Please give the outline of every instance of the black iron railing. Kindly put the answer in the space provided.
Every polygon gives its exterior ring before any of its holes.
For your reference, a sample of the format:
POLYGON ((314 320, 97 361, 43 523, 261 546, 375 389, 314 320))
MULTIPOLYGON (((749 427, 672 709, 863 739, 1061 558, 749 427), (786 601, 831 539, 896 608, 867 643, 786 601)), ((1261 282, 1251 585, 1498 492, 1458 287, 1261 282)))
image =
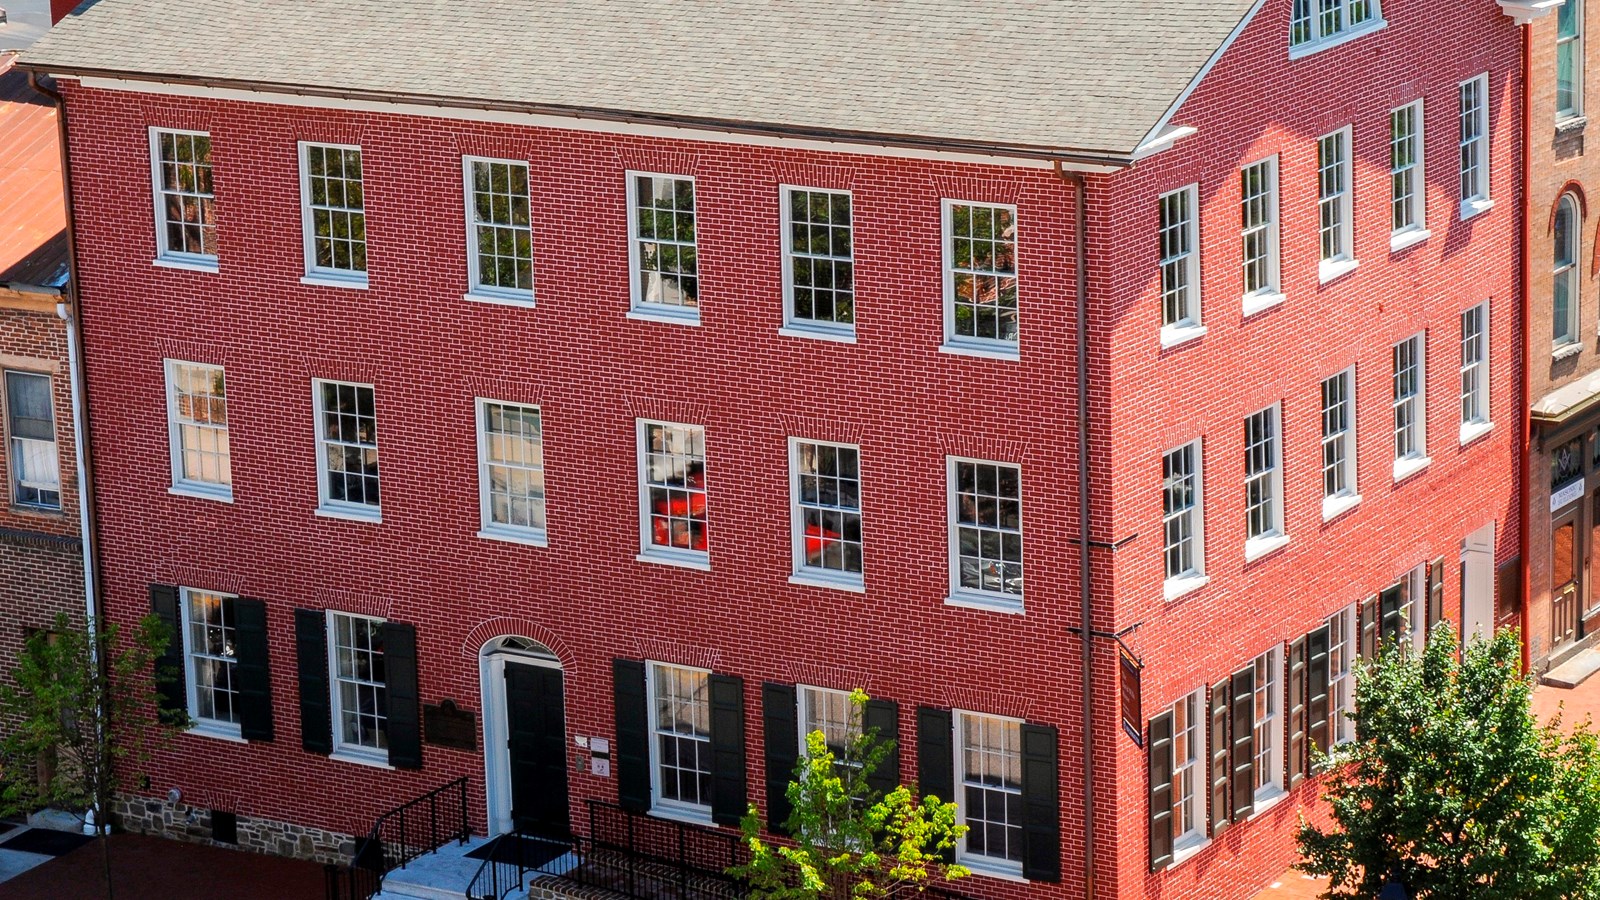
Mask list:
POLYGON ((728 868, 742 864, 749 858, 741 839, 734 833, 669 820, 627 810, 603 801, 589 800, 589 834, 578 841, 582 864, 564 874, 566 878, 582 885, 606 889, 632 897, 656 900, 688 900, 694 898, 737 900, 745 894, 739 882, 727 873, 728 868))
POLYGON ((325 883, 325 895, 328 900, 367 900, 379 891, 381 884, 381 873, 354 865, 338 865, 329 863, 324 865, 325 883))
POLYGON ((464 776, 382 814, 375 821, 367 836, 357 840, 351 864, 347 866, 325 865, 326 900, 367 900, 381 889, 383 877, 391 870, 404 867, 410 862, 452 841, 464 843, 470 838, 467 799, 468 778, 464 776))
POLYGON ((525 885, 530 872, 553 876, 565 876, 580 865, 581 855, 576 839, 560 841, 530 836, 519 830, 499 836, 489 846, 488 855, 476 873, 466 892, 468 900, 500 900, 525 885))

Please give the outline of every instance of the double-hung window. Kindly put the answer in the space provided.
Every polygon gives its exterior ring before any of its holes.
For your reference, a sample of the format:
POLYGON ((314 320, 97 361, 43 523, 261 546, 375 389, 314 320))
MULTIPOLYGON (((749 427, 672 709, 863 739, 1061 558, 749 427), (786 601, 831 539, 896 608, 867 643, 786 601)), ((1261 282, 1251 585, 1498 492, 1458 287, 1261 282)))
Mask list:
POLYGON ((1425 209, 1426 180, 1423 164, 1423 101, 1417 101, 1392 110, 1390 118, 1391 241, 1391 249, 1397 250, 1426 238, 1425 209))
POLYGON ((1395 344, 1392 350, 1393 361, 1392 398, 1394 433, 1394 478, 1399 480, 1426 466, 1429 461, 1426 454, 1425 383, 1424 334, 1420 333, 1395 344))
POLYGON ((387 763, 388 731, 388 699, 383 620, 371 617, 328 611, 330 666, 331 673, 335 753, 372 758, 387 763))
POLYGON ((820 579, 826 583, 849 587, 862 585, 863 559, 860 463, 859 447, 851 445, 791 439, 792 504, 792 526, 795 575, 804 580, 820 579))
POLYGON ((1282 756, 1284 731, 1281 713, 1283 701, 1283 672, 1281 648, 1274 648, 1254 659, 1253 708, 1255 800, 1257 812, 1261 806, 1283 792, 1283 774, 1282 756))
POLYGON ((231 467, 226 382, 223 367, 169 359, 165 361, 172 481, 174 490, 223 499, 232 499, 231 467))
POLYGON ((377 520, 380 514, 379 469, 374 387, 368 385, 316 380, 314 384, 318 415, 319 512, 377 520))
POLYGON ((706 456, 704 426, 640 420, 638 426, 641 516, 641 558, 700 567, 708 566, 706 456))
POLYGON ((1354 711, 1355 689, 1354 659, 1357 655, 1357 636, 1356 631, 1357 607, 1353 604, 1336 613, 1327 620, 1329 632, 1328 682, 1330 727, 1329 738, 1333 744, 1343 744, 1355 738, 1354 722, 1348 717, 1354 711))
POLYGON ((301 176, 303 239, 307 282, 363 287, 367 282, 367 243, 364 204, 364 185, 361 147, 301 142, 299 146, 301 176))
POLYGON ((1204 582, 1204 574, 1201 450, 1201 442, 1196 440, 1168 452, 1163 456, 1163 514, 1166 593, 1170 599, 1204 582))
POLYGON ((14 506, 46 510, 59 510, 61 506, 61 485, 50 376, 37 373, 7 370, 4 374, 5 391, 6 435, 9 451, 11 500, 14 506))
POLYGON ((1488 75, 1485 74, 1461 83, 1458 88, 1459 100, 1459 197, 1461 203, 1460 217, 1466 218, 1488 209, 1493 204, 1490 199, 1489 158, 1488 75))
POLYGON ((1172 707, 1172 776, 1171 789, 1172 805, 1171 830, 1174 858, 1178 860, 1207 843, 1206 812, 1209 791, 1206 762, 1206 692, 1202 689, 1179 700, 1172 707))
POLYGON ((236 683, 235 670, 237 662, 235 596, 183 587, 180 592, 184 631, 185 675, 188 691, 188 711, 196 730, 234 738, 240 737, 239 690, 236 683))
POLYGON ((207 133, 153 128, 150 132, 158 261, 209 269, 215 268, 217 263, 215 207, 210 138, 207 133))
POLYGON ((469 298, 496 301, 532 301, 531 214, 528 164, 524 161, 467 157, 463 159, 468 234, 469 298))
POLYGON ((1272 306, 1283 299, 1279 286, 1279 251, 1277 177, 1277 158, 1271 157, 1241 169, 1241 222, 1243 303, 1246 314, 1272 306))
POLYGON ((1582 345, 1579 336, 1580 276, 1578 264, 1582 225, 1575 197, 1569 193, 1561 197, 1553 220, 1552 337, 1553 352, 1561 358, 1580 351, 1582 345))
POLYGON ((944 306, 947 349, 986 352, 1007 356, 1015 355, 1019 341, 1016 207, 945 200, 944 205, 944 306))
POLYGON ((696 235, 695 180, 686 176, 628 173, 628 198, 630 217, 630 259, 632 274, 632 316, 699 324, 698 302, 699 284, 696 235))
POLYGON ((710 692, 710 674, 703 670, 651 662, 646 665, 651 701, 648 706, 653 808, 698 817, 709 817, 711 807, 712 767, 710 692))
POLYGON ((1583 23, 1583 0, 1566 0, 1557 11, 1556 78, 1556 115, 1558 122, 1583 115, 1584 58, 1583 23))
POLYGON ((1158 200, 1160 268, 1162 300, 1162 344, 1169 346, 1199 333, 1201 324, 1197 207, 1197 187, 1192 185, 1161 196, 1158 200))
POLYGON ((1321 436, 1324 520, 1330 519, 1347 509, 1360 499, 1357 492, 1356 471, 1354 397, 1354 369, 1350 368, 1326 379, 1321 384, 1321 436))
POLYGON ((799 686, 797 692, 800 722, 800 752, 803 757, 808 753, 808 736, 814 732, 822 732, 827 749, 833 753, 836 761, 859 764, 858 760, 846 759, 848 752, 861 733, 862 724, 848 692, 817 687, 799 686))
POLYGON ((1349 153, 1350 129, 1346 128, 1323 137, 1318 141, 1320 265, 1320 279, 1325 282, 1348 272, 1355 264, 1353 249, 1351 190, 1351 170, 1349 153))
POLYGON ((1379 0, 1292 0, 1290 40, 1291 57, 1300 56, 1340 42, 1346 39, 1381 27, 1385 24, 1380 15, 1379 0))
POLYGON ((1285 540, 1283 521, 1280 416, 1280 407, 1276 403, 1247 417, 1244 424, 1245 449, 1246 543, 1245 552, 1247 560, 1255 558, 1277 547, 1285 540))
POLYGON ((542 544, 546 533, 546 517, 541 415, 537 407, 481 399, 477 401, 481 521, 481 536, 542 544))
POLYGON ((1009 611, 1020 611, 1023 593, 1023 564, 1020 467, 1010 464, 952 457, 948 459, 951 579, 951 599, 1009 611))
POLYGON ((1461 315, 1461 441, 1466 442, 1489 428, 1488 300, 1464 311, 1461 315))
POLYGON ((848 338, 854 335, 854 299, 852 195, 848 192, 795 187, 786 187, 783 208, 784 252, 782 256, 787 328, 801 335, 848 338))
POLYGON ((1023 849, 1021 721, 1013 719, 959 711, 954 714, 959 747, 955 756, 958 820, 969 828, 957 847, 957 861, 975 870, 1016 875, 1022 874, 1023 849))

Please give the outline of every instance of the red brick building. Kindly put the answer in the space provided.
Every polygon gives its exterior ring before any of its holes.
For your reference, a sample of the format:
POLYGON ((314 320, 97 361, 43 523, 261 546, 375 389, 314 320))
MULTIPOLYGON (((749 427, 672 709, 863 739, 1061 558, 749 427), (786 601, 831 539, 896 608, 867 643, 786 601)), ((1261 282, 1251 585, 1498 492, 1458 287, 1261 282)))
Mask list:
MULTIPOLYGON (((469 14, 448 3, 190 4, 100 0, 26 57, 67 96, 106 609, 128 619, 153 608, 178 625, 183 704, 199 724, 149 767, 149 792, 228 812, 264 846, 330 858, 388 808, 465 776, 474 832, 588 830, 591 801, 724 830, 750 802, 769 815, 806 729, 840 730, 841 691, 861 686, 876 698, 867 720, 899 736, 898 777, 960 804, 975 897, 1246 897, 1290 862, 1295 817, 1317 800, 1307 748, 1341 739, 1351 660, 1384 639, 1418 640, 1433 620, 1481 621, 1497 567, 1518 555, 1521 35, 1489 0, 1438 10, 1346 0, 1315 13, 1294 1, 1017 4, 979 17, 963 4, 834 4, 824 19, 758 3, 726 2, 690 18, 678 6, 527 3, 469 14)), ((142 798, 125 807, 140 828, 175 820, 142 798)))

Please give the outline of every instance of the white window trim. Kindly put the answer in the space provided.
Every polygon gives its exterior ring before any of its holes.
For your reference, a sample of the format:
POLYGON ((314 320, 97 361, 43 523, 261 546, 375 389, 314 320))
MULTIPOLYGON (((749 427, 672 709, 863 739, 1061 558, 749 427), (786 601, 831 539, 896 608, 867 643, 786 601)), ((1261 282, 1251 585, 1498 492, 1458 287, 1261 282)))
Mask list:
MULTIPOLYGON (((331 149, 362 151, 359 145, 331 143, 316 141, 298 141, 297 148, 299 175, 304 273, 300 280, 304 284, 364 289, 368 286, 368 273, 317 266, 316 260, 314 226, 310 197, 310 181, 307 149, 313 146, 331 149)), ((363 152, 362 165, 362 194, 366 197, 366 160, 363 152)), ((364 235, 367 216, 366 202, 363 198, 364 235)), ((370 241, 364 238, 364 242, 370 251, 370 241)))
MULTIPOLYGON (((792 220, 792 195, 795 191, 844 195, 850 201, 851 263, 854 272, 856 225, 854 196, 850 190, 812 187, 786 183, 779 186, 780 205, 781 281, 783 296, 783 325, 778 332, 783 335, 851 343, 856 341, 855 322, 846 323, 828 322, 797 318, 794 314, 793 264, 795 256, 791 232, 792 220)), ((852 298, 856 294, 852 286, 852 298)))
MULTIPOLYGON (((321 388, 324 384, 345 385, 372 390, 374 399, 374 418, 376 423, 377 416, 375 384, 315 378, 312 381, 313 432, 317 467, 318 503, 315 514, 325 517, 377 523, 381 522, 381 497, 378 505, 332 500, 328 494, 328 473, 325 442, 321 388)), ((373 449, 381 448, 375 435, 373 449)), ((380 476, 379 482, 381 487, 381 453, 380 449, 380 476)))
POLYGON ((664 667, 702 674, 709 678, 713 673, 710 669, 645 659, 646 685, 647 732, 649 738, 648 755, 650 774, 651 805, 650 814, 658 817, 698 824, 712 824, 712 808, 710 804, 694 804, 679 800, 663 799, 660 768, 660 748, 656 738, 659 722, 656 700, 657 667, 664 667))
MULTIPOLYGON (((1279 174, 1280 160, 1276 153, 1241 166, 1240 173, 1263 163, 1267 164, 1268 186, 1268 213, 1271 219, 1265 230, 1267 238, 1267 287, 1243 294, 1241 303, 1244 317, 1249 317, 1283 303, 1286 296, 1282 293, 1281 270, 1281 211, 1279 174)), ((1244 237, 1242 230, 1238 233, 1242 250, 1244 237)))
MULTIPOLYGON (((1395 347, 1415 339, 1418 348, 1417 359, 1418 378, 1416 395, 1413 401, 1416 405, 1416 416, 1415 421, 1417 449, 1403 457, 1393 458, 1393 482, 1398 483, 1426 469, 1432 463, 1427 451, 1428 430, 1427 425, 1427 369, 1428 353, 1426 331, 1421 331, 1395 343, 1395 347)), ((1392 346, 1391 351, 1391 399, 1393 394, 1392 346)))
POLYGON ((631 319, 695 326, 701 325, 699 294, 695 307, 672 306, 668 304, 643 302, 639 299, 644 294, 641 282, 641 264, 639 228, 639 206, 637 194, 637 178, 664 178, 689 181, 694 185, 695 199, 695 222, 696 278, 704 280, 699 263, 699 249, 701 202, 698 180, 692 175, 636 170, 628 170, 624 172, 627 208, 627 225, 629 276, 629 309, 626 316, 631 319))
MULTIPOLYGON (((1283 758, 1286 738, 1284 728, 1287 712, 1284 706, 1285 683, 1284 651, 1282 645, 1276 645, 1263 653, 1252 658, 1252 668, 1263 657, 1268 657, 1267 667, 1274 675, 1270 695, 1272 699, 1270 705, 1275 711, 1272 716, 1273 745, 1268 762, 1271 779, 1269 783, 1254 789, 1254 809, 1250 818, 1260 815, 1273 806, 1287 793, 1284 783, 1283 758)), ((1252 715, 1252 732, 1259 726, 1259 721, 1252 715)), ((1254 675, 1252 671, 1252 690, 1254 690, 1254 675)), ((1257 777, 1257 771, 1253 769, 1252 777, 1257 777)))
MULTIPOLYGON (((1373 17, 1366 22, 1353 27, 1347 27, 1331 36, 1322 36, 1321 31, 1320 13, 1314 0, 1311 11, 1311 25, 1313 37, 1305 43, 1291 46, 1287 54, 1291 61, 1300 59, 1318 52, 1335 47, 1382 29, 1387 26, 1379 0, 1371 0, 1374 7, 1373 17)), ((1348 21, 1348 2, 1343 16, 1348 21)))
MULTIPOLYGON (((176 396, 175 369, 180 366, 226 371, 224 366, 167 358, 163 362, 168 420, 169 455, 172 479, 169 493, 230 503, 234 501, 231 483, 222 484, 183 478, 183 444, 177 411, 176 396)), ((231 470, 231 428, 226 426, 222 430, 230 435, 229 465, 231 470)))
POLYGON ((637 463, 637 493, 640 552, 636 557, 638 561, 664 564, 678 567, 709 571, 711 567, 709 554, 710 510, 709 470, 710 448, 706 449, 704 464, 707 482, 707 550, 699 551, 688 548, 656 546, 652 541, 652 526, 650 508, 648 468, 648 426, 653 425, 686 428, 700 428, 709 442, 709 429, 702 425, 657 419, 637 418, 635 440, 637 463))
MULTIPOLYGON (((532 244, 532 169, 528 160, 465 155, 462 159, 464 209, 468 271, 468 290, 463 299, 469 301, 534 308, 536 282, 531 280, 529 289, 521 290, 480 284, 481 276, 475 216, 475 189, 472 166, 476 163, 503 164, 521 166, 527 171, 530 209, 529 239, 531 256, 532 244)), ((533 279, 532 264, 530 260, 530 279, 533 279)))
MULTIPOLYGON (((1556 341, 1552 335, 1552 353, 1555 359, 1561 359, 1581 352, 1583 344, 1581 326, 1582 283, 1580 258, 1582 254, 1582 235, 1585 223, 1575 196, 1569 192, 1565 192, 1557 199, 1556 214, 1557 218, 1570 209, 1570 224, 1568 230, 1568 239, 1572 244, 1571 263, 1565 267, 1552 267, 1552 314, 1555 285, 1561 279, 1570 277, 1571 287, 1568 302, 1567 341, 1556 341)), ((1557 247, 1558 251, 1565 249, 1557 247)))
MULTIPOLYGON (((1335 257, 1319 260, 1319 281, 1323 284, 1333 281, 1356 269, 1360 265, 1354 251, 1353 206, 1353 152, 1352 129, 1349 125, 1318 138, 1318 146, 1328 138, 1338 137, 1341 150, 1341 157, 1338 167, 1342 176, 1343 190, 1337 202, 1340 216, 1340 223, 1337 230, 1343 251, 1335 257)), ((1319 212, 1323 199, 1320 193, 1320 169, 1319 165, 1319 193, 1318 202, 1319 212)))
MULTIPOLYGON (((788 439, 789 469, 789 486, 792 568, 790 583, 842 589, 857 592, 864 592, 865 551, 865 534, 862 541, 863 573, 853 573, 819 568, 808 565, 805 545, 804 508, 800 501, 800 468, 799 445, 812 444, 851 450, 857 453, 858 469, 858 491, 860 486, 860 445, 793 437, 788 439)), ((865 522, 864 510, 858 508, 857 512, 864 528, 865 522)))
MULTIPOLYGON (((1194 728, 1199 732, 1198 756, 1195 763, 1198 779, 1194 793, 1194 799, 1197 824, 1194 828, 1173 840, 1172 860, 1169 869, 1193 857, 1211 842, 1209 831, 1211 790, 1209 734, 1210 716, 1206 688, 1200 688, 1177 700, 1168 710, 1174 709, 1178 703, 1192 703, 1194 728)), ((1173 756, 1171 770, 1176 776, 1179 761, 1173 756)))
POLYGON ((944 339, 939 351, 954 354, 1006 360, 1020 360, 1020 347, 1023 330, 1022 317, 1023 308, 1021 267, 1022 243, 1020 239, 1022 232, 1017 205, 951 198, 941 198, 941 227, 944 339), (1017 316, 1017 341, 955 335, 954 256, 953 209, 956 205, 1009 210, 1017 235, 1013 248, 1013 268, 1017 282, 1018 295, 1017 316))
MULTIPOLYGON (((1460 200, 1460 220, 1466 220, 1487 211, 1493 207, 1494 201, 1491 196, 1491 173, 1490 168, 1491 152, 1489 75, 1484 73, 1458 84, 1456 109, 1457 113, 1457 133, 1459 142, 1460 108, 1460 89, 1468 84, 1476 82, 1479 87, 1478 94, 1480 101, 1478 108, 1480 135, 1476 142, 1474 153, 1480 174, 1480 190, 1476 195, 1460 200)), ((1457 179, 1460 172, 1458 163, 1457 179)))
MULTIPOLYGON (((1285 462, 1283 454, 1283 427, 1281 402, 1275 402, 1269 406, 1248 415, 1246 419, 1254 416, 1265 410, 1271 410, 1274 428, 1273 439, 1275 464, 1270 479, 1273 492, 1273 525, 1265 532, 1254 537, 1247 537, 1244 552, 1246 562, 1251 562, 1277 550, 1290 542, 1286 532, 1283 487, 1283 471, 1285 462)), ((1250 477, 1247 469, 1244 484, 1248 485, 1250 477)), ((1246 511, 1248 531, 1248 507, 1246 511)))
POLYGON ((1328 621, 1337 618, 1342 620, 1344 671, 1336 673, 1329 669, 1329 708, 1331 717, 1329 739, 1330 747, 1346 743, 1354 739, 1354 725, 1342 714, 1354 711, 1355 687, 1355 667, 1354 662, 1359 650, 1360 635, 1356 633, 1357 621, 1357 605, 1352 603, 1330 616, 1328 621), (1349 701, 1346 708, 1336 704, 1340 682, 1344 684, 1344 695, 1349 701))
MULTIPOLYGON (((1346 391, 1347 423, 1344 433, 1340 439, 1343 451, 1343 460, 1346 488, 1337 495, 1324 495, 1322 502, 1322 513, 1324 522, 1331 521, 1361 503, 1358 478, 1356 368, 1352 365, 1328 378, 1343 378, 1346 391)), ((1319 434, 1319 451, 1322 446, 1319 434)))
MULTIPOLYGON (((540 406, 477 396, 474 401, 480 509, 480 528, 477 537, 542 547, 548 546, 547 529, 499 523, 492 521, 488 450, 487 406, 492 404, 532 411, 539 416, 541 457, 543 453, 543 414, 540 406)), ((548 494, 546 494, 546 516, 548 522, 548 494)), ((540 473, 545 472, 541 464, 540 473)))
MULTIPOLYGON (((1207 330, 1203 323, 1202 288, 1200 273, 1199 194, 1198 183, 1192 183, 1176 190, 1159 195, 1157 199, 1159 221, 1159 211, 1169 197, 1181 194, 1187 196, 1188 221, 1185 229, 1190 251, 1185 262, 1186 276, 1190 297, 1189 307, 1191 314, 1176 322, 1162 325, 1160 333, 1160 341, 1164 350, 1203 336, 1207 330)), ((1162 318, 1165 318, 1165 297, 1162 296, 1162 318)), ((1158 257, 1158 268, 1163 264, 1158 257)))
POLYGON ((1026 584, 1027 560, 1026 517, 1022 465, 1017 463, 958 456, 946 456, 947 516, 947 558, 949 594, 945 601, 947 605, 1013 614, 1024 614, 1025 594, 1014 594, 963 587, 960 582, 959 526, 959 507, 957 477, 957 464, 962 462, 1015 468, 1018 472, 1018 501, 1019 505, 1018 534, 1023 543, 1023 571, 1026 584))
MULTIPOLYGON (((1414 109, 1413 120, 1416 126, 1413 138, 1415 146, 1415 161, 1412 167, 1414 181, 1412 196, 1410 201, 1413 224, 1400 230, 1391 229, 1390 244, 1391 253, 1398 252, 1430 238, 1432 233, 1427 229, 1426 208, 1426 196, 1427 190, 1425 106, 1425 99, 1419 98, 1411 102, 1391 110, 1391 133, 1393 114, 1409 107, 1414 109)), ((1391 167, 1391 204, 1393 200, 1392 185, 1393 169, 1391 167)))
MULTIPOLYGON (((965 751, 962 733, 963 719, 968 716, 1024 725, 1025 719, 956 708, 952 712, 953 735, 952 742, 954 765, 954 780, 957 810, 956 822, 964 824, 967 818, 966 791, 962 789, 965 775, 965 751)), ((967 850, 967 840, 964 834, 957 842, 955 850, 956 861, 976 874, 1011 880, 1023 881, 1023 863, 976 854, 967 850)))
POLYGON ((1558 107, 1556 111, 1556 121, 1558 125, 1585 118, 1585 77, 1586 73, 1585 56, 1586 32, 1584 19, 1585 15, 1584 0, 1565 0, 1565 5, 1574 10, 1575 34, 1570 38, 1561 38, 1559 28, 1559 11, 1557 25, 1557 59, 1559 63, 1559 49, 1562 44, 1569 43, 1575 44, 1574 86, 1573 91, 1574 102, 1572 111, 1566 113, 1558 107))
MULTIPOLYGON (((338 669, 338 640, 335 619, 341 617, 364 620, 383 624, 386 620, 378 617, 329 609, 325 613, 325 631, 328 659, 331 728, 333 748, 331 758, 389 769, 394 768, 389 762, 389 750, 346 744, 343 739, 341 722, 342 710, 338 669)), ((388 683, 385 677, 384 686, 386 698, 388 693, 388 683)))
POLYGON ((796 684, 796 710, 799 736, 799 759, 808 759, 808 728, 807 724, 810 719, 810 704, 808 700, 808 692, 815 691, 845 698, 849 709, 849 699, 851 692, 837 689, 820 687, 815 685, 796 684))
MULTIPOLYGON (((187 733, 226 740, 244 742, 241 724, 201 718, 199 714, 198 685, 192 666, 194 650, 191 636, 190 593, 209 594, 220 598, 238 600, 236 595, 223 592, 180 587, 178 591, 179 613, 183 652, 183 675, 186 687, 187 711, 192 724, 187 733)), ((237 678, 237 661, 233 673, 237 678)))
POLYGON ((1491 301, 1487 299, 1468 310, 1482 308, 1482 328, 1479 339, 1481 345, 1479 359, 1473 366, 1477 371, 1479 390, 1479 413, 1472 418, 1462 422, 1460 430, 1460 444, 1466 445, 1492 430, 1490 376, 1490 324, 1491 301))
POLYGON ((46 515, 61 515, 65 509, 65 483, 62 470, 60 425, 54 393, 55 380, 52 372, 18 368, 0 368, 0 436, 4 441, 4 457, 8 471, 7 490, 12 511, 46 515), (18 473, 12 450, 14 440, 37 440, 17 437, 12 433, 12 425, 5 382, 8 377, 14 375, 45 378, 51 397, 51 414, 53 431, 51 441, 56 457, 56 481, 54 487, 42 484, 25 484, 18 473), (18 497, 22 487, 40 490, 53 490, 57 496, 55 504, 24 502, 18 497))
MULTIPOLYGON (((157 253, 153 263, 158 266, 216 273, 219 269, 219 257, 215 254, 193 253, 170 250, 168 244, 166 210, 163 201, 159 136, 165 134, 200 136, 210 139, 210 132, 184 129, 166 128, 153 126, 148 129, 152 196, 156 245, 157 253)), ((213 179, 216 172, 213 166, 213 179)))
MULTIPOLYGON (((1192 446, 1195 486, 1195 503, 1189 514, 1192 518, 1192 536, 1194 566, 1189 572, 1164 578, 1163 587, 1164 599, 1171 601, 1199 589, 1209 582, 1205 564, 1204 516, 1204 464, 1203 439, 1197 438, 1169 449, 1162 454, 1163 467, 1167 455, 1192 446)), ((1165 530, 1163 526, 1162 567, 1165 574, 1165 530)), ((1163 507, 1163 525, 1166 517, 1163 507)))

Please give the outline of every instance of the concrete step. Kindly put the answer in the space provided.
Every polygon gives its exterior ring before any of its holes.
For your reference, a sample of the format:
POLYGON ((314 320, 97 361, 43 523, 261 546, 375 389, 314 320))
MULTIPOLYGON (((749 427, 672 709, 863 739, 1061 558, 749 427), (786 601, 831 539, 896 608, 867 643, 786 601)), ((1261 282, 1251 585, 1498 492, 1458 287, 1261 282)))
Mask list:
POLYGON ((382 890, 373 900, 465 900, 468 886, 482 864, 481 860, 468 858, 466 854, 484 846, 490 839, 482 837, 474 837, 465 844, 450 843, 434 852, 412 861, 403 869, 392 870, 384 878, 382 890))
POLYGON ((1544 684, 1567 689, 1576 687, 1600 669, 1600 649, 1590 648, 1580 651, 1556 667, 1547 672, 1541 680, 1544 684))

